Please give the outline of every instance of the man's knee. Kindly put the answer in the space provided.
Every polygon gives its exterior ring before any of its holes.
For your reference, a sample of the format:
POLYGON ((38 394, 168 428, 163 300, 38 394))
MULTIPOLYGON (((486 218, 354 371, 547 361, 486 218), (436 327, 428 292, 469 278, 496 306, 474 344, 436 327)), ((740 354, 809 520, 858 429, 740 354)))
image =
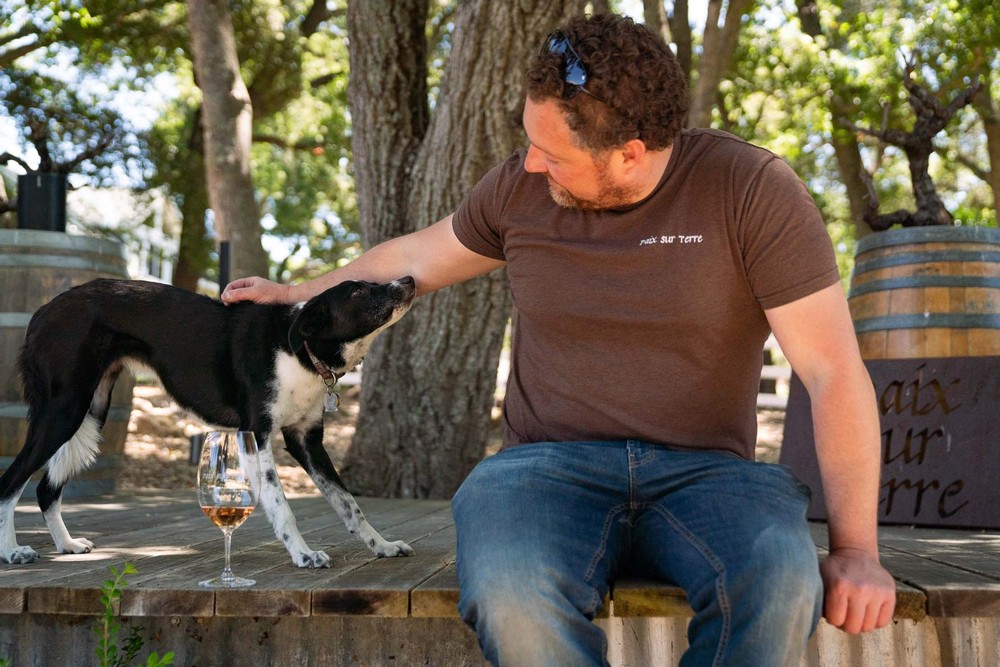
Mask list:
POLYGON ((737 571, 742 581, 729 582, 744 591, 753 606, 766 608, 767 615, 773 618, 784 617, 794 624, 799 619, 810 619, 808 626, 810 633, 818 621, 821 609, 823 593, 815 546, 811 539, 800 531, 776 529, 766 531, 760 535, 753 548, 748 550, 746 562, 737 571))
POLYGON ((602 630, 591 622, 592 613, 581 613, 553 578, 535 566, 528 565, 522 568, 509 568, 505 571, 460 571, 460 594, 459 611, 464 621, 475 630, 483 653, 493 664, 556 667, 562 665, 570 666, 605 665, 606 641, 602 630))

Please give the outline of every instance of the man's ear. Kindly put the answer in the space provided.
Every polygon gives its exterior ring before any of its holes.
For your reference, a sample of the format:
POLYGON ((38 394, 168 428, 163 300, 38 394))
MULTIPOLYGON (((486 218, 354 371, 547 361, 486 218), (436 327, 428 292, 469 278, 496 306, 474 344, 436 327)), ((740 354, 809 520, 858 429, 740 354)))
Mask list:
POLYGON ((631 139, 621 147, 620 152, 623 165, 629 168, 633 168, 640 165, 642 159, 645 155, 647 151, 645 144, 639 139, 631 139))
POLYGON ((328 318, 326 310, 321 304, 313 303, 307 303, 298 313, 293 320, 288 333, 288 342, 293 354, 297 354, 307 339, 313 337, 322 330, 328 318))

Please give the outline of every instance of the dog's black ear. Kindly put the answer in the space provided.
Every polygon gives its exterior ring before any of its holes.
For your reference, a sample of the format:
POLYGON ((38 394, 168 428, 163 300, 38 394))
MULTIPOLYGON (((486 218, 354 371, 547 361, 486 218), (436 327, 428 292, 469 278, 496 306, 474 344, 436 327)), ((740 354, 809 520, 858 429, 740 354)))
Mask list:
POLYGON ((306 340, 321 332, 327 324, 328 316, 326 309, 319 304, 311 302, 302 307, 293 320, 288 333, 288 342, 292 353, 296 354, 302 347, 306 340))

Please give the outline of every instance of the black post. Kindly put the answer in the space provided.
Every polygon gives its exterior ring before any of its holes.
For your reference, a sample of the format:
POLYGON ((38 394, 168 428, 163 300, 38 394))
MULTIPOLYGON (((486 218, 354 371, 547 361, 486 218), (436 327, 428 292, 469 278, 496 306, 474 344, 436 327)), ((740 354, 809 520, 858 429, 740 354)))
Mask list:
POLYGON ((230 281, 230 241, 220 241, 219 252, 219 285, 220 293, 230 281))
POLYGON ((18 228, 61 232, 65 232, 66 222, 66 209, 67 175, 60 173, 30 173, 18 176, 17 215, 18 228))

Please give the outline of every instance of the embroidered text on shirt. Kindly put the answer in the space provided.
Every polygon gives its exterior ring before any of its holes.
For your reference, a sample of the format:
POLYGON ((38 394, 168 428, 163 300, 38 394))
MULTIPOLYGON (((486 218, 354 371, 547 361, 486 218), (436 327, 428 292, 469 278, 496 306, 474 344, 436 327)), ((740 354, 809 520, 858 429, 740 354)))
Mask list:
POLYGON ((668 244, 680 243, 684 244, 693 243, 703 243, 703 235, 665 235, 658 237, 651 237, 640 240, 639 245, 668 244))

